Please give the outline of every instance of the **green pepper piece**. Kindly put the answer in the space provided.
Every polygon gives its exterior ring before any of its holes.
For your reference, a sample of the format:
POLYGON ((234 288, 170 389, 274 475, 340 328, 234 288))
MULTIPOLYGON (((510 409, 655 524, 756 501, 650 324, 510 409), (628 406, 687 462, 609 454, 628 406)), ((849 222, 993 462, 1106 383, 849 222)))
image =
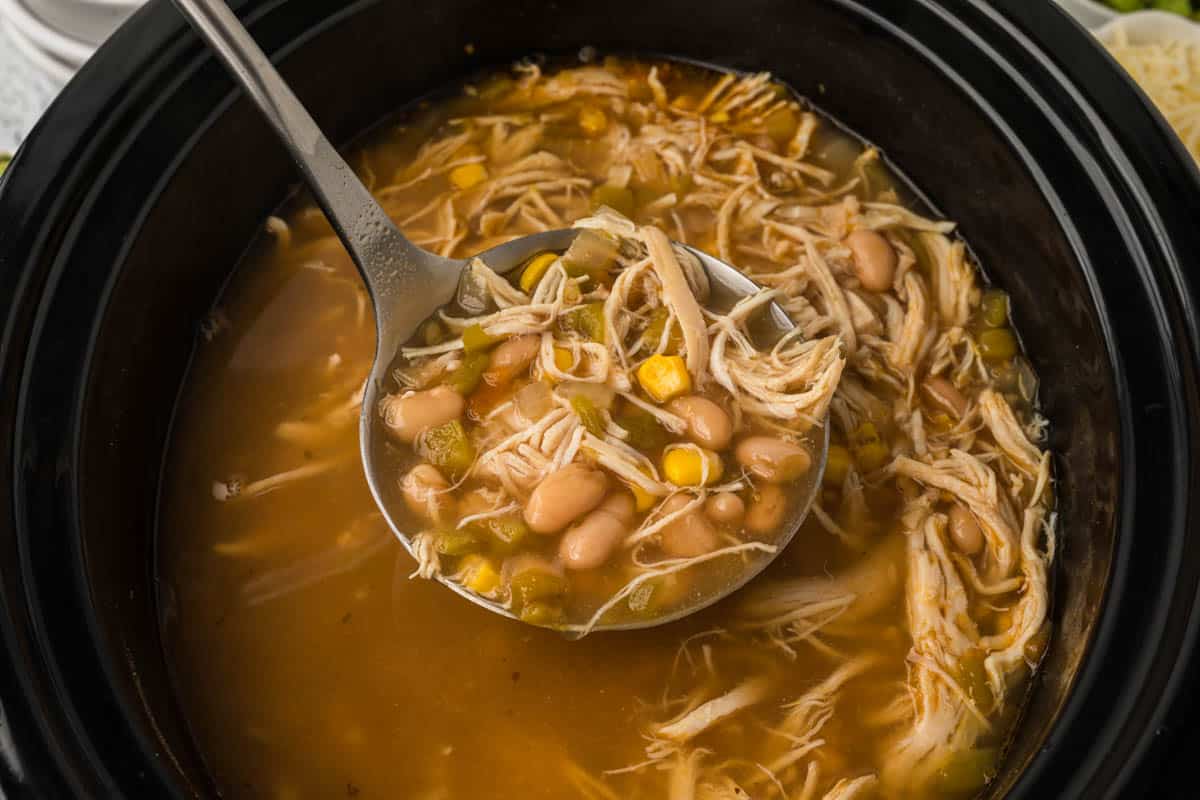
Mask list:
POLYGON ((481 543, 478 536, 469 530, 446 530, 438 533, 435 542, 436 549, 439 554, 453 557, 460 556, 475 552, 480 549, 481 543))
POLYGON ((1012 358, 1017 352, 1017 341, 1011 329, 1007 328, 996 328, 980 332, 978 339, 979 352, 986 361, 1004 361, 1012 358))
POLYGON ((505 516, 483 520, 476 524, 485 532, 491 541, 493 550, 502 555, 509 555, 518 551, 521 545, 531 533, 528 526, 520 516, 505 516))
POLYGON ((485 352, 501 341, 501 337, 495 337, 486 333, 480 325, 474 323, 463 331, 462 338, 465 354, 472 354, 485 352))
POLYGON ((5 153, 0 153, 0 175, 3 175, 8 166, 11 161, 11 156, 5 153))
POLYGON ((629 433, 627 443, 640 451, 657 451, 666 445, 670 440, 670 435, 661 425, 654 416, 634 406, 630 406, 615 417, 615 422, 629 433))
POLYGON ((1125 13, 1141 10, 1145 7, 1143 0, 1106 0, 1107 4, 1111 7, 1120 12, 1125 13))
POLYGON ((514 575, 509 582, 512 603, 518 610, 533 602, 563 596, 569 588, 565 577, 534 565, 514 575))
POLYGON ((474 449, 459 419, 429 429, 417 437, 414 448, 419 456, 445 472, 454 480, 458 480, 470 467, 474 460, 474 449))
POLYGON ((603 437, 606 426, 602 415, 590 399, 579 394, 571 398, 571 406, 588 432, 597 437, 603 437))
POLYGON ((468 396, 477 388, 489 363, 489 357, 487 353, 474 353, 465 355, 459 367, 447 375, 444 381, 445 385, 449 386, 463 396, 468 396))
POLYGON ((653 616, 661 613, 681 598, 684 586, 681 582, 681 578, 676 574, 671 574, 656 577, 646 581, 631 593, 627 601, 627 605, 630 611, 639 616, 653 616))
POLYGON ((1002 328, 1008 323, 1009 301, 1007 294, 1000 290, 988 290, 983 295, 981 303, 981 313, 984 323, 991 328, 1002 328))
POLYGON ((563 610, 559 605, 543 601, 535 601, 522 606, 519 616, 522 621, 529 624, 546 627, 551 627, 562 620, 563 610))
MULTIPOLYGON (((642 338, 648 348, 652 351, 656 350, 661 339, 665 327, 670 317, 668 309, 664 306, 660 306, 651 312, 649 323, 643 332, 642 338)), ((683 342, 682 334, 677 324, 672 324, 667 343, 666 354, 678 354, 681 350, 683 342)))
POLYGON ((579 307, 560 317, 560 328, 565 330, 578 332, 590 340, 601 343, 605 343, 605 329, 604 306, 603 301, 596 301, 579 307))

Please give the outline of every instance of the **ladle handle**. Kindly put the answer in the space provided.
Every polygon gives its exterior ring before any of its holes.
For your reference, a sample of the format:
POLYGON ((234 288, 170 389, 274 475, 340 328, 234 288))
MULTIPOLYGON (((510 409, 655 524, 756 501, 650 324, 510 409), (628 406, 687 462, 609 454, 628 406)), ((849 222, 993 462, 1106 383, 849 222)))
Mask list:
POLYGON ((435 270, 441 260, 406 240, 380 206, 325 137, 321 130, 224 0, 173 0, 176 6, 222 60, 238 82, 284 142, 327 216, 359 267, 379 307, 383 299, 393 292, 398 262, 418 271, 435 270))

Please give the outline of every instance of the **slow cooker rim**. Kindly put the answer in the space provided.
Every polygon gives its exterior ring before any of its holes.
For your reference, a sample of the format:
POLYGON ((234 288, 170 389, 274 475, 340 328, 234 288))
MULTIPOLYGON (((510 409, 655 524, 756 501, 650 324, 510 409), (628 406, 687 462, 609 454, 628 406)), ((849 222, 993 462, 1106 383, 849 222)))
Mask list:
MULTIPOLYGON (((149 13, 140 11, 137 20, 120 33, 122 34, 127 42, 133 35, 132 31, 137 30, 139 35, 145 37, 146 41, 156 40, 160 36, 166 36, 172 33, 177 33, 181 28, 179 25, 159 24, 152 26, 149 21, 149 13), (151 28, 147 31, 139 30, 139 25, 146 28, 151 28)), ((28 192, 32 187, 28 186, 21 186, 22 180, 25 176, 22 171, 27 168, 22 166, 23 160, 28 160, 33 157, 25 155, 23 151, 18 157, 17 164, 10 176, 12 186, 9 186, 10 181, 6 181, 3 190, 3 194, 10 194, 14 198, 19 197, 19 192, 24 191, 28 192)), ((90 65, 85 71, 81 79, 72 84, 68 91, 73 89, 74 93, 71 97, 81 94, 84 91, 82 87, 93 81, 97 81, 103 59, 97 59, 97 63, 90 65)), ((60 118, 70 111, 64 107, 67 102, 67 95, 64 96, 43 122, 42 126, 50 125, 50 119, 56 119, 58 124, 62 124, 64 120, 60 118)), ((280 2, 262 4, 255 9, 254 17, 258 18, 269 13, 274 9, 285 4, 285 0, 280 2)), ((1194 320, 1195 314, 1194 308, 1185 301, 1185 315, 1190 310, 1188 315, 1192 317, 1192 324, 1189 326, 1193 334, 1196 328, 1194 320)), ((323 25, 308 29, 309 35, 317 35, 319 31, 324 30, 326 25, 333 24, 330 20, 330 18, 326 18, 323 25)), ((1088 666, 1086 662, 1081 669, 1081 674, 1077 677, 1076 688, 1076 694, 1082 686, 1080 682, 1083 678, 1088 666)), ((169 50, 165 53, 159 52, 153 57, 156 59, 163 59, 157 63, 165 63, 171 54, 169 50)), ((1093 644, 1098 640, 1100 627, 1104 622, 1104 617, 1102 613, 1101 619, 1097 626, 1097 632, 1093 637, 1093 644)), ((1105 154, 1111 158, 1115 154, 1119 155, 1122 151, 1114 145, 1115 151, 1109 151, 1105 154)), ((352 13, 357 8, 367 3, 361 3, 344 10, 344 13, 352 13)), ((5 629, 9 644, 15 644, 14 640, 8 637, 9 630, 7 624, 8 620, 5 620, 5 629)), ((1190 291, 1183 291, 1182 296, 1192 299, 1190 291)), ((1177 386, 1182 385, 1183 381, 1178 376, 1174 381, 1177 386)), ((1189 635, 1194 639, 1196 631, 1195 626, 1193 626, 1189 635)), ((303 40, 302 38, 293 42, 293 46, 298 46, 303 40)), ((0 240, 0 255, 4 252, 3 242, 0 240)), ((198 43, 194 42, 185 42, 184 44, 194 45, 198 48, 198 43)), ((10 205, 0 200, 0 208, 10 205)), ((68 134, 58 133, 59 137, 69 138, 68 134)), ((109 49, 108 54, 110 56, 109 61, 113 60, 111 57, 113 51, 109 49)), ((183 46, 178 42, 175 43, 176 48, 183 46)), ((933 3, 927 1, 926 6, 933 6, 933 3)), ((41 135, 41 125, 38 132, 35 136, 41 135)), ((0 260, 0 265, 7 263, 5 260, 0 260)), ((1186 285, 1186 279, 1184 279, 1180 285, 1186 285)), ((1032 769, 1034 765, 1032 761, 1028 768, 1032 769)), ((1168 139, 1167 143, 1169 148, 1172 144, 1168 139)), ((148 48, 147 52, 156 52, 148 48)), ((195 66, 195 60, 193 60, 191 65, 195 66)), ((32 171, 30 174, 30 180, 32 180, 32 171)), ((49 188, 45 191, 49 195, 49 188)), ((1123 424, 1127 422, 1123 417, 1123 424)), ((1127 540, 1130 537, 1121 537, 1127 540)), ((77 174, 72 177, 79 178, 77 174)), ((1192 362, 1194 365, 1194 352, 1192 362)), ((1118 543, 1122 544, 1120 537, 1118 543)), ((1167 252, 1170 252, 1170 248, 1167 248, 1167 252)), ((1182 278, 1182 274, 1176 277, 1182 278)), ((9 341, 7 335, 5 341, 9 341)), ((1058 721, 1062 721, 1061 715, 1058 721)), ((1021 780, 1025 779, 1024 774, 1021 780)), ((245 3, 241 5, 246 5, 250 3, 245 3)), ((32 252, 37 252, 35 248, 32 252)), ((16 203, 15 198, 12 202, 16 203)), ((168 19, 163 22, 169 22, 168 19)))
MULTIPOLYGON (((1121 520, 1102 605, 1069 693, 1036 756, 1027 763, 1010 790, 1013 797, 1027 796, 1040 775, 1055 766, 1049 742, 1079 719, 1088 694, 1103 668, 1097 657, 1113 645, 1118 626, 1112 611, 1130 596, 1127 559, 1134 545, 1134 497, 1138 478, 1134 435, 1127 372, 1106 312, 1098 316, 1107 343, 1117 390, 1121 425, 1121 520)), ((1027 31, 1019 32, 1012 17, 1018 17, 1013 3, 1003 2, 1008 19, 998 9, 981 6, 980 12, 1022 44, 1026 53, 1048 74, 1073 96, 1076 110, 1085 113, 1089 126, 1102 137, 1100 149, 1123 187, 1137 196, 1143 223, 1152 225, 1157 213, 1146 186, 1109 130, 1116 122, 1108 121, 1082 96, 1063 64, 1057 61, 1027 31)), ((1193 367, 1197 364, 1195 294, 1174 251, 1174 246, 1164 230, 1156 229, 1150 238, 1157 246, 1172 286, 1180 299, 1191 340, 1162 332, 1176 353, 1191 353, 1187 363, 1193 367)), ((1148 97, 1102 48, 1092 48, 1106 59, 1117 79, 1140 100, 1165 144, 1190 178, 1194 189, 1200 186, 1200 170, 1148 97)), ((1142 727, 1161 734, 1173 699, 1183 690, 1200 631, 1194 616, 1178 652, 1183 656, 1170 667, 1171 675, 1154 705, 1153 719, 1142 727)), ((1102 789, 1111 793, 1128 784, 1145 759, 1154 739, 1145 736, 1134 746, 1114 782, 1102 789)), ((1080 770, 1083 776, 1094 776, 1120 734, 1119 728, 1093 732, 1107 734, 1107 746, 1091 747, 1086 758, 1087 768, 1080 770)), ((1184 440, 1195 441, 1195 434, 1183 402, 1172 408, 1175 431, 1185 432, 1184 440)), ((1177 399, 1189 395, 1179 361, 1169 365, 1167 379, 1177 399)), ((1016 7, 1045 25, 1055 16, 1078 28, 1062 9, 1050 6, 1049 13, 1038 13, 1038 9, 1016 7)), ((1160 657, 1158 648, 1144 648, 1137 673, 1143 683, 1160 657)), ((1117 716, 1128 720, 1136 709, 1136 697, 1126 696, 1112 707, 1117 716)), ((951 22, 983 51, 993 50, 975 30, 956 19, 951 22)), ((1083 271, 1098 309, 1105 311, 1104 299, 1090 270, 1083 271)), ((1058 219, 1076 246, 1078 259, 1085 262, 1076 228, 1065 223, 1066 213, 1058 219)), ((1093 785, 1078 775, 1071 786, 1079 796, 1093 785)), ((1183 541, 1176 536, 1173 563, 1178 570, 1183 541)), ((1163 622, 1173 609, 1164 603, 1158 606, 1158 621, 1163 622)), ((1063 130, 1068 127, 1062 116, 1047 106, 1044 114, 1057 118, 1063 130)), ((1003 64, 1014 78, 1022 77, 1008 61, 993 59, 1003 64)), ((1039 184, 1057 204, 1057 194, 1039 179, 1039 184)), ((1188 475, 1180 452, 1177 476, 1188 475)), ((1150 272, 1150 264, 1138 261, 1137 266, 1145 273, 1150 272)), ((1185 509, 1177 509, 1177 519, 1188 519, 1185 509)), ((1145 284, 1160 290, 1158 283, 1152 279, 1145 284)), ((1186 489, 1178 494, 1182 503, 1187 499, 1186 489)), ((1173 585, 1171 580, 1163 580, 1163 587, 1173 585)), ((1198 591, 1192 605, 1200 604, 1198 591)), ((1050 39, 1043 29, 1042 42, 1050 39)))

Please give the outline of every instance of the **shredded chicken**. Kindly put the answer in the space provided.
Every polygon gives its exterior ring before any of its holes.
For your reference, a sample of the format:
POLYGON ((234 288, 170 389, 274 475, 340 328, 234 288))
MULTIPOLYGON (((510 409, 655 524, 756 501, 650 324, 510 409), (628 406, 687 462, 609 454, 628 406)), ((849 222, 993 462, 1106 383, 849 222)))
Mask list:
POLYGON ((851 779, 841 779, 824 795, 823 800, 854 800, 870 796, 878 784, 878 779, 873 775, 866 775, 851 779))
POLYGON ((663 300, 678 321, 683 333, 688 371, 697 385, 703 385, 706 375, 709 347, 701 308, 685 276, 668 238, 661 230, 647 226, 641 228, 639 232, 661 282, 663 300))
POLYGON ((769 683, 764 678, 751 678, 733 689, 693 709, 673 720, 656 727, 652 732, 655 737, 681 742, 691 739, 730 716, 761 701, 767 695, 769 683))

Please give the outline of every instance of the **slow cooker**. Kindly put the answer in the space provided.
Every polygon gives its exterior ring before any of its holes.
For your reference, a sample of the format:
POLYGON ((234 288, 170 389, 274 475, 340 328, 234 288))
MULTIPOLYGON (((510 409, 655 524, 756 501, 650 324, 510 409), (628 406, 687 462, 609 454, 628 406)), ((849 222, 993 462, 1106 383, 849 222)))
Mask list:
MULTIPOLYGON (((1051 3, 1022 0, 800 0, 547 2, 246 0, 232 4, 334 141, 349 142, 406 102, 489 64, 503 64, 533 52, 569 54, 588 44, 603 52, 665 53, 741 70, 769 70, 882 150, 934 208, 955 220, 991 279, 1011 293, 1051 421, 1062 545, 1056 557, 1052 643, 1019 732, 988 797, 1055 798, 1137 796, 1148 788, 1157 745, 1179 724, 1200 621, 1200 452, 1197 293, 1190 271, 1200 264, 1200 173, 1148 102, 1089 37, 1051 3)), ((217 797, 177 703, 160 641, 154 553, 158 486, 174 408, 199 325, 260 223, 297 182, 296 172, 262 121, 166 0, 154 0, 118 32, 71 82, 22 147, 0 185, 0 724, 0 784, 6 797, 217 797)))

